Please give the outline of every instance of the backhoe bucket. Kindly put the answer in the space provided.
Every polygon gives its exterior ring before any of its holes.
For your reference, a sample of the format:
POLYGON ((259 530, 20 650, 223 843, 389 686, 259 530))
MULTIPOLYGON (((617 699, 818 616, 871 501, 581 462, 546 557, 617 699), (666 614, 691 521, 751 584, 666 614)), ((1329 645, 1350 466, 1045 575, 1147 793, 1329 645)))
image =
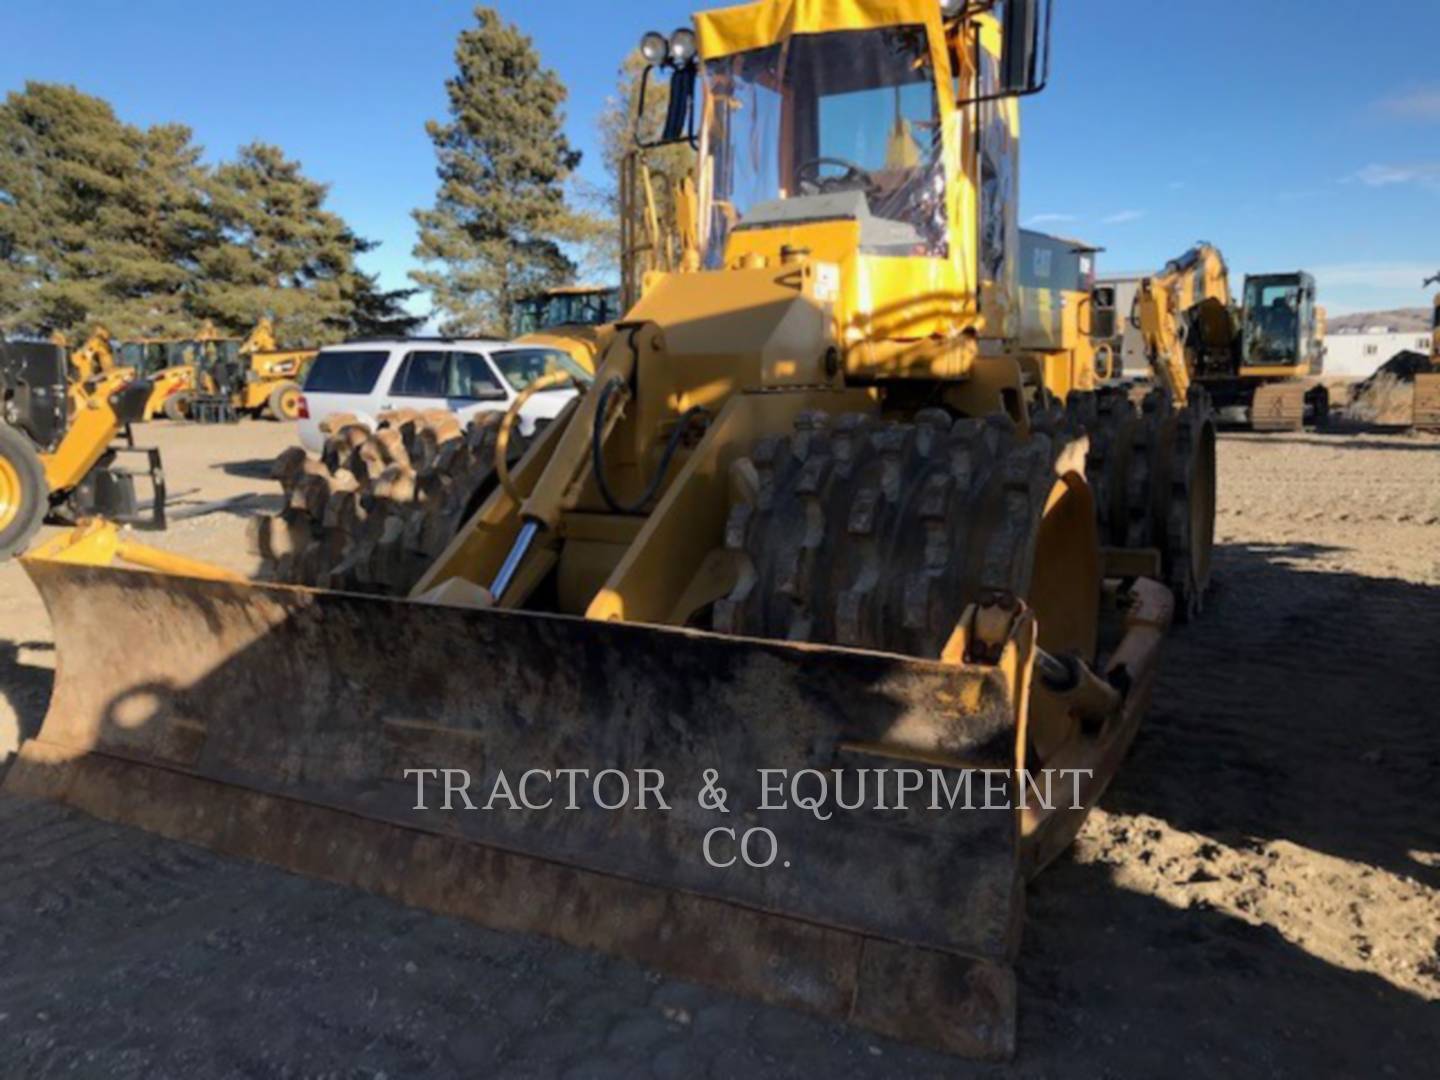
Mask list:
MULTIPOLYGON (((511 931, 531 932, 628 957, 659 971, 857 1024, 902 1039, 976 1057, 1003 1058, 1014 1051, 1016 992, 1011 964, 1018 942, 1028 857, 1012 773, 1023 765, 1036 625, 1024 609, 985 650, 963 626, 941 662, 566 617, 448 607, 34 558, 25 562, 53 620, 58 659, 55 693, 40 735, 24 745, 3 786, 11 793, 59 800, 99 817, 511 931), (797 789, 762 770, 787 770, 805 802, 830 778, 830 799, 810 811, 796 804, 797 789), (703 794, 707 780, 724 792, 724 810, 703 794), (969 792, 952 796, 971 768, 969 792), (850 779, 837 793, 834 769, 850 779)), ((1115 762, 1130 739, 1148 688, 1156 626, 1147 624, 1131 654, 1127 704, 1097 733, 1091 759, 1115 762)), ((1053 829, 1073 835, 1083 814, 1059 812, 1053 829)), ((1110 772, 1081 786, 1089 806, 1110 772)))

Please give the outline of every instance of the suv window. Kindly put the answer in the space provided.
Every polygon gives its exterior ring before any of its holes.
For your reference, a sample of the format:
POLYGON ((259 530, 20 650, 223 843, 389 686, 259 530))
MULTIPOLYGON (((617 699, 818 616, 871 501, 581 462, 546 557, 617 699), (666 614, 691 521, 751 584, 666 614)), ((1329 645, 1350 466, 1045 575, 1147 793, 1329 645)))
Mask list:
POLYGON ((411 352, 407 355, 393 382, 391 392, 394 396, 417 397, 445 397, 447 388, 445 374, 448 353, 432 350, 411 352))
POLYGON ((303 388, 308 392, 351 394, 367 394, 373 389, 391 354, 386 351, 321 351, 313 362, 303 388))
POLYGON ((450 354, 449 378, 449 397, 473 400, 491 400, 505 397, 504 391, 483 355, 475 353, 455 352, 450 354))
POLYGON ((532 383, 543 376, 559 371, 571 376, 569 383, 561 383, 550 388, 555 391, 587 386, 594 378, 567 353, 557 349, 526 349, 498 353, 493 357, 503 376, 516 391, 524 391, 532 383))

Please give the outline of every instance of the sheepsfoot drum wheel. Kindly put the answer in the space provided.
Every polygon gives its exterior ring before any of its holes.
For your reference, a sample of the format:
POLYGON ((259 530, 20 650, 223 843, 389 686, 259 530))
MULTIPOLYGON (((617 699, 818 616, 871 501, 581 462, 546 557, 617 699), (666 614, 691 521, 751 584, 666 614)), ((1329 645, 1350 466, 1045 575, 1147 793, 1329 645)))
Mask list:
MULTIPOLYGON (((714 628, 722 633, 855 648, 863 655, 900 664, 899 655, 940 662, 939 669, 981 680, 993 677, 1013 655, 981 641, 992 621, 1024 620, 1050 663, 1096 671, 1102 590, 1096 512, 1084 474, 1086 441, 1036 429, 1025 437, 1006 416, 955 420, 939 410, 919 412, 912 423, 887 423, 865 415, 802 415, 789 435, 760 440, 735 470, 738 497, 728 517, 725 543, 736 565, 736 585, 714 608, 714 628)), ((942 884, 911 900, 947 912, 957 953, 992 960, 1008 945, 1001 920, 1015 916, 994 904, 1007 883, 1035 872, 1066 847, 1133 737, 1134 725, 1106 716, 1092 728, 1052 693, 1038 669, 1018 674, 1016 699, 979 710, 961 688, 934 701, 947 726, 941 751, 927 746, 906 754, 907 726, 914 719, 896 703, 897 723, 873 744, 806 747, 813 769, 854 777, 857 769, 887 771, 977 768, 976 761, 1004 758, 1009 774, 1092 768, 1098 784, 1071 813, 1029 813, 1012 802, 995 808, 961 807, 936 815, 897 815, 886 823, 894 850, 922 850, 942 836, 950 845, 942 884)), ((954 984, 949 1020, 984 1043, 971 1021, 1014 1012, 997 982, 978 977, 954 984)), ((840 860, 851 835, 837 829, 814 834, 840 860)), ((804 707, 762 721, 784 729, 804 707)), ((891 868, 875 867, 882 883, 891 868)), ((1005 1031, 996 1023, 986 1037, 1005 1031)))
POLYGON ((1213 407, 1204 389, 1192 388, 1185 407, 1177 410, 1167 391, 1152 389, 1138 404, 1123 391, 1107 388, 1095 394, 1072 394, 1062 415, 1038 414, 1033 421, 1040 430, 1063 433, 1067 438, 1089 437, 1085 472, 1094 494, 1101 542, 1104 547, 1156 551, 1161 555, 1162 579, 1174 594, 1178 618, 1187 621, 1200 613, 1211 580, 1216 508, 1216 425, 1213 407))
POLYGON ((759 483, 756 500, 734 506, 727 526, 726 545, 741 558, 741 576, 730 596, 715 605, 715 628, 726 633, 848 646, 933 659, 940 656, 967 605, 1002 594, 1026 601, 1036 612, 1043 648, 1093 660, 1099 587, 1095 511, 1084 477, 1083 444, 1038 433, 1023 439, 1007 417, 953 420, 942 409, 920 412, 913 424, 882 423, 866 415, 846 414, 833 421, 820 412, 802 416, 789 437, 761 440, 750 457, 759 483))
POLYGON ((43 523, 49 504, 49 493, 43 465, 34 447, 24 434, 0 422, 0 560, 7 559, 23 551, 43 523))
POLYGON ((266 411, 271 419, 281 422, 290 422, 299 419, 302 396, 301 388, 295 383, 286 383, 274 388, 267 401, 266 411))
POLYGON ((1185 407, 1176 409, 1169 393, 1158 388, 1147 395, 1131 431, 1124 488, 1123 547, 1159 549, 1165 583, 1174 592, 1177 617, 1186 622, 1201 613, 1211 577, 1216 508, 1216 428, 1213 408, 1205 391, 1193 387, 1185 407))
MULTIPOLYGON (((271 475, 281 483, 286 507, 278 514, 253 520, 251 527, 251 552, 261 558, 264 576, 278 582, 393 596, 407 595, 495 486, 494 453, 501 416, 491 413, 478 415, 466 430, 454 413, 401 411, 382 414, 374 432, 351 416, 332 416, 323 426, 329 438, 318 460, 296 446, 277 457, 271 475)), ((526 441, 518 436, 512 439, 508 452, 518 458, 526 441)))

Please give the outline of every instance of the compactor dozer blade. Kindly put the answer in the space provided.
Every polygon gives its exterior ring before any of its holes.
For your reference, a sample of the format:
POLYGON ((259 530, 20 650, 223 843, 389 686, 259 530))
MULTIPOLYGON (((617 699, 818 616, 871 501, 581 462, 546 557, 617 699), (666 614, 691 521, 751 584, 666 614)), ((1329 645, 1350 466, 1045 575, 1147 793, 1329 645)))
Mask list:
MULTIPOLYGON (((24 745, 3 784, 9 793, 57 799, 96 816, 512 931, 531 932, 628 957, 659 971, 847 1021, 899 1038, 973 1056, 1003 1058, 1015 1048, 1014 972, 1027 869, 1060 849, 1084 816, 1065 805, 1048 817, 1015 808, 1014 772, 1023 766, 1039 655, 1029 610, 970 609, 940 661, 529 613, 466 609, 89 564, 78 550, 25 561, 53 621, 58 657, 55 693, 40 735, 24 745), (856 770, 871 769, 864 809, 802 810, 788 785, 762 810, 762 770, 848 770, 847 803, 857 803, 856 770), (1012 807, 984 809, 986 777, 972 774, 968 808, 930 809, 937 782, 954 791, 968 770, 999 770, 1012 807), (514 793, 548 809, 485 808, 502 772, 514 793), (667 809, 640 797, 641 770, 659 770, 667 809), (925 778, 902 811, 894 808, 901 768, 925 778), (726 812, 700 805, 710 778, 726 792, 726 812), (590 770, 574 798, 559 770, 590 770)), ((1124 704, 1072 748, 1075 768, 1099 767, 1079 788, 1083 805, 1094 803, 1133 733, 1148 692, 1156 643, 1168 618, 1168 592, 1129 594, 1128 634, 1113 656, 1124 704)))

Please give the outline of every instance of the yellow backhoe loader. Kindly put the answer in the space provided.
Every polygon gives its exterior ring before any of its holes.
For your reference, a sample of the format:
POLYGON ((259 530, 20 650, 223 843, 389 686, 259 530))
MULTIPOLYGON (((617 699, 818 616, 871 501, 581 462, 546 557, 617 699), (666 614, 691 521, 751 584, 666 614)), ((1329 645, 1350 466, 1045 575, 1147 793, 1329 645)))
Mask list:
MULTIPOLYGON (((1430 371, 1417 373, 1414 382, 1413 426, 1420 431, 1440 431, 1440 293, 1434 298, 1430 371)), ((1440 285, 1440 273, 1425 281, 1423 287, 1433 284, 1440 285)))
POLYGON ((1301 431, 1308 415, 1317 427, 1327 423, 1330 407, 1328 389, 1312 380, 1324 371, 1324 315, 1316 303, 1315 279, 1305 272, 1252 275, 1245 278, 1243 306, 1237 306, 1231 296, 1228 267, 1221 253, 1211 245, 1201 242, 1158 274, 1142 281, 1136 296, 1134 322, 1141 331, 1157 379, 1182 401, 1191 385, 1203 388, 1222 418, 1230 413, 1257 431, 1301 431))
POLYGON ((147 374, 154 388, 146 410, 146 419, 162 413, 170 420, 230 421, 241 415, 291 421, 298 418, 301 400, 300 386, 306 367, 316 354, 314 349, 280 349, 272 321, 263 317, 244 340, 224 337, 207 321, 193 338, 146 340, 122 344, 121 356, 147 374))
POLYGON ((695 242, 676 272, 652 274, 605 349, 594 382, 513 461, 506 450, 520 401, 483 443, 412 416, 288 466, 331 496, 294 503, 281 520, 311 538, 327 589, 263 584, 148 549, 101 525, 58 538, 25 561, 53 619, 59 660, 51 710, 4 780, 7 791, 62 800, 95 815, 508 929, 620 954, 660 970, 962 1054, 1001 1059, 1015 1050, 1017 954, 1027 880, 1065 848, 1124 757, 1149 697, 1174 597, 1157 579, 1210 535, 1213 434, 1182 407, 1100 420, 1086 391, 1049 392, 1050 368, 1020 346, 1017 206, 1019 98, 1045 86, 1049 7, 1038 0, 763 0, 696 16, 694 27, 645 41, 672 81, 663 141, 699 141, 695 242), (404 507, 450 500, 450 469, 480 446, 493 451, 495 487, 404 598, 360 595, 325 559, 344 549, 346 506, 405 534, 404 507), (1104 426, 1127 454, 1104 458, 1108 482, 1133 493, 1133 544, 1102 545, 1086 437, 1104 426), (384 478, 363 506, 345 498, 365 476, 384 478))
POLYGON ((128 425, 140 419, 150 388, 132 370, 103 365, 94 355, 67 358, 65 348, 54 343, 0 343, 0 560, 24 550, 46 518, 72 523, 96 516, 164 528, 166 491, 159 450, 135 447, 128 425), (143 514, 136 497, 133 472, 116 466, 119 455, 129 453, 144 455, 153 492, 149 514, 143 514), (70 367, 85 374, 83 380, 71 377, 70 367))
POLYGON ((278 421, 291 421, 298 419, 302 400, 301 385, 305 371, 318 352, 314 349, 282 349, 275 334, 273 321, 265 316, 238 347, 240 362, 238 378, 232 370, 223 370, 211 375, 214 382, 212 393, 227 396, 235 412, 257 418, 266 417, 278 421))
POLYGON ((151 395, 145 406, 143 419, 149 420, 162 415, 171 420, 180 421, 188 419, 189 403, 200 386, 202 369, 213 366, 228 357, 232 360, 239 342, 221 338, 212 323, 206 322, 193 338, 144 338, 121 343, 119 351, 121 363, 138 371, 151 386, 151 395))

